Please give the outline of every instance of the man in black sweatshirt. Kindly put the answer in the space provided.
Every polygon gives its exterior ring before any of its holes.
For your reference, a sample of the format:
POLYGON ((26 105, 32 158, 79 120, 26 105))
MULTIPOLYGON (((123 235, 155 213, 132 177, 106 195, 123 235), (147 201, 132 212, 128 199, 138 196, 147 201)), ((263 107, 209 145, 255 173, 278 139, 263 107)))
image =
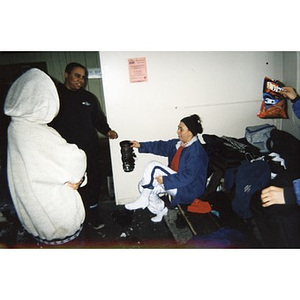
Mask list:
POLYGON ((87 185, 78 190, 82 198, 86 212, 86 220, 94 229, 99 229, 105 225, 99 215, 98 204, 100 193, 100 182, 101 178, 100 167, 100 161, 101 155, 97 131, 111 139, 118 139, 118 134, 108 126, 106 117, 101 109, 100 104, 95 95, 90 92, 85 90, 84 87, 87 75, 87 71, 85 67, 78 63, 74 62, 67 65, 65 71, 65 80, 64 84, 58 83, 57 88, 60 100, 60 111, 54 120, 49 125, 56 129, 68 143, 76 144, 80 148, 85 151, 87 158, 87 173, 88 181, 87 185))

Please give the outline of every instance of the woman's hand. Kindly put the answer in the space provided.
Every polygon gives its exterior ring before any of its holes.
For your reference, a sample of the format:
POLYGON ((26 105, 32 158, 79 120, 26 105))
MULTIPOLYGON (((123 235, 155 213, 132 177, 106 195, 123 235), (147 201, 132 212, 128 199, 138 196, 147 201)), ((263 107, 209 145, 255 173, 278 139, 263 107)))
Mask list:
POLYGON ((263 207, 267 207, 272 205, 275 204, 285 204, 285 202, 283 188, 275 187, 276 186, 271 186, 263 190, 262 191, 261 195, 262 205, 263 207))
POLYGON ((66 184, 74 190, 77 190, 80 186, 84 180, 84 176, 78 183, 72 183, 68 181, 64 184, 66 184))
POLYGON ((136 141, 130 141, 132 149, 133 147, 136 148, 140 148, 140 143, 136 141))
POLYGON ((297 97, 297 93, 295 91, 292 87, 283 87, 281 92, 279 93, 281 94, 285 97, 286 97, 291 100, 293 100, 297 97))
POLYGON ((117 131, 116 133, 114 130, 110 130, 107 134, 107 137, 110 139, 117 139, 118 137, 117 131))
POLYGON ((163 184, 163 176, 159 176, 155 177, 155 178, 159 184, 163 184))

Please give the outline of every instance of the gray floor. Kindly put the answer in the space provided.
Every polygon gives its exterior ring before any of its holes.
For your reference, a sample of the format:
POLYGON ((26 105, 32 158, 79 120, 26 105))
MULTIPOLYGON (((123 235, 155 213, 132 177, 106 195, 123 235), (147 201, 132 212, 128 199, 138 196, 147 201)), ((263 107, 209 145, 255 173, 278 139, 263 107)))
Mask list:
MULTIPOLYGON (((253 239, 252 232, 242 224, 235 224, 232 227, 232 216, 228 217, 230 224, 222 222, 212 213, 207 214, 189 213, 184 210, 186 215, 192 226, 183 218, 181 212, 177 209, 169 209, 168 213, 160 223, 153 223, 150 218, 154 215, 147 209, 140 209, 133 211, 128 211, 122 206, 117 206, 107 189, 103 189, 101 198, 99 201, 99 209, 105 224, 104 228, 97 230, 88 225, 84 225, 81 235, 73 241, 59 247, 60 248, 152 248, 166 249, 189 248, 246 248, 257 247, 257 243, 253 239), (243 240, 241 245, 240 239, 246 237, 248 243, 245 244, 243 240), (227 229, 234 227, 233 231, 227 229)), ((48 246, 39 244, 21 225, 16 214, 8 191, 2 183, 0 194, 0 248, 47 248, 48 246)))
MULTIPOLYGON (((152 214, 146 209, 144 210, 128 211, 122 206, 116 206, 114 201, 105 201, 100 203, 100 211, 105 224, 105 227, 95 231, 89 224, 84 225, 81 235, 73 241, 61 246, 55 248, 176 248, 180 246, 174 238, 165 221, 158 223, 153 223, 151 220, 152 214)), ((48 246, 39 244, 24 229, 21 225, 14 210, 13 205, 1 202, 0 211, 0 248, 54 248, 48 246)))

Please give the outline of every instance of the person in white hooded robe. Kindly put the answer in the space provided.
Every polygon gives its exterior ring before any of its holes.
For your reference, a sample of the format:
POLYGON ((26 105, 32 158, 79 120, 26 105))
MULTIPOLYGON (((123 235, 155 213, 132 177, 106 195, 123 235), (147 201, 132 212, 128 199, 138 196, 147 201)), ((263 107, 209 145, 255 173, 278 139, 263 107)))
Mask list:
POLYGON ((12 85, 5 100, 4 111, 6 115, 11 117, 8 133, 8 147, 7 168, 9 188, 18 217, 25 229, 39 241, 48 244, 61 244, 71 241, 80 234, 85 217, 85 212, 82 200, 77 190, 80 185, 85 185, 87 181, 85 176, 86 168, 86 154, 74 144, 69 144, 61 137, 57 131, 47 125, 57 114, 59 110, 59 100, 56 88, 51 78, 43 72, 34 68, 21 75, 12 85))

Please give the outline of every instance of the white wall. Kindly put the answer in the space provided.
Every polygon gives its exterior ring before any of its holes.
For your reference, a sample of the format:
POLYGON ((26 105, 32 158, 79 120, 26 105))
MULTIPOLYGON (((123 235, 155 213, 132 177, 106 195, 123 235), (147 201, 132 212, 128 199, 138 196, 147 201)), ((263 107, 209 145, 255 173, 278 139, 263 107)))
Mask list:
POLYGON ((110 142, 116 200, 117 204, 123 204, 131 201, 138 196, 137 184, 141 178, 145 166, 148 161, 154 159, 166 162, 165 158, 161 158, 151 155, 137 153, 136 166, 133 172, 125 173, 122 168, 119 142, 125 139, 142 141, 162 139, 168 139, 176 137, 177 126, 181 118, 196 113, 202 118, 205 133, 238 137, 244 137, 245 126, 267 123, 278 125, 274 120, 263 120, 257 117, 261 103, 263 79, 267 76, 281 80, 283 75, 283 52, 101 52, 100 56, 103 78, 103 87, 109 125, 119 133, 119 139, 110 142), (146 57, 148 73, 148 82, 136 83, 129 83, 128 58, 146 57))

